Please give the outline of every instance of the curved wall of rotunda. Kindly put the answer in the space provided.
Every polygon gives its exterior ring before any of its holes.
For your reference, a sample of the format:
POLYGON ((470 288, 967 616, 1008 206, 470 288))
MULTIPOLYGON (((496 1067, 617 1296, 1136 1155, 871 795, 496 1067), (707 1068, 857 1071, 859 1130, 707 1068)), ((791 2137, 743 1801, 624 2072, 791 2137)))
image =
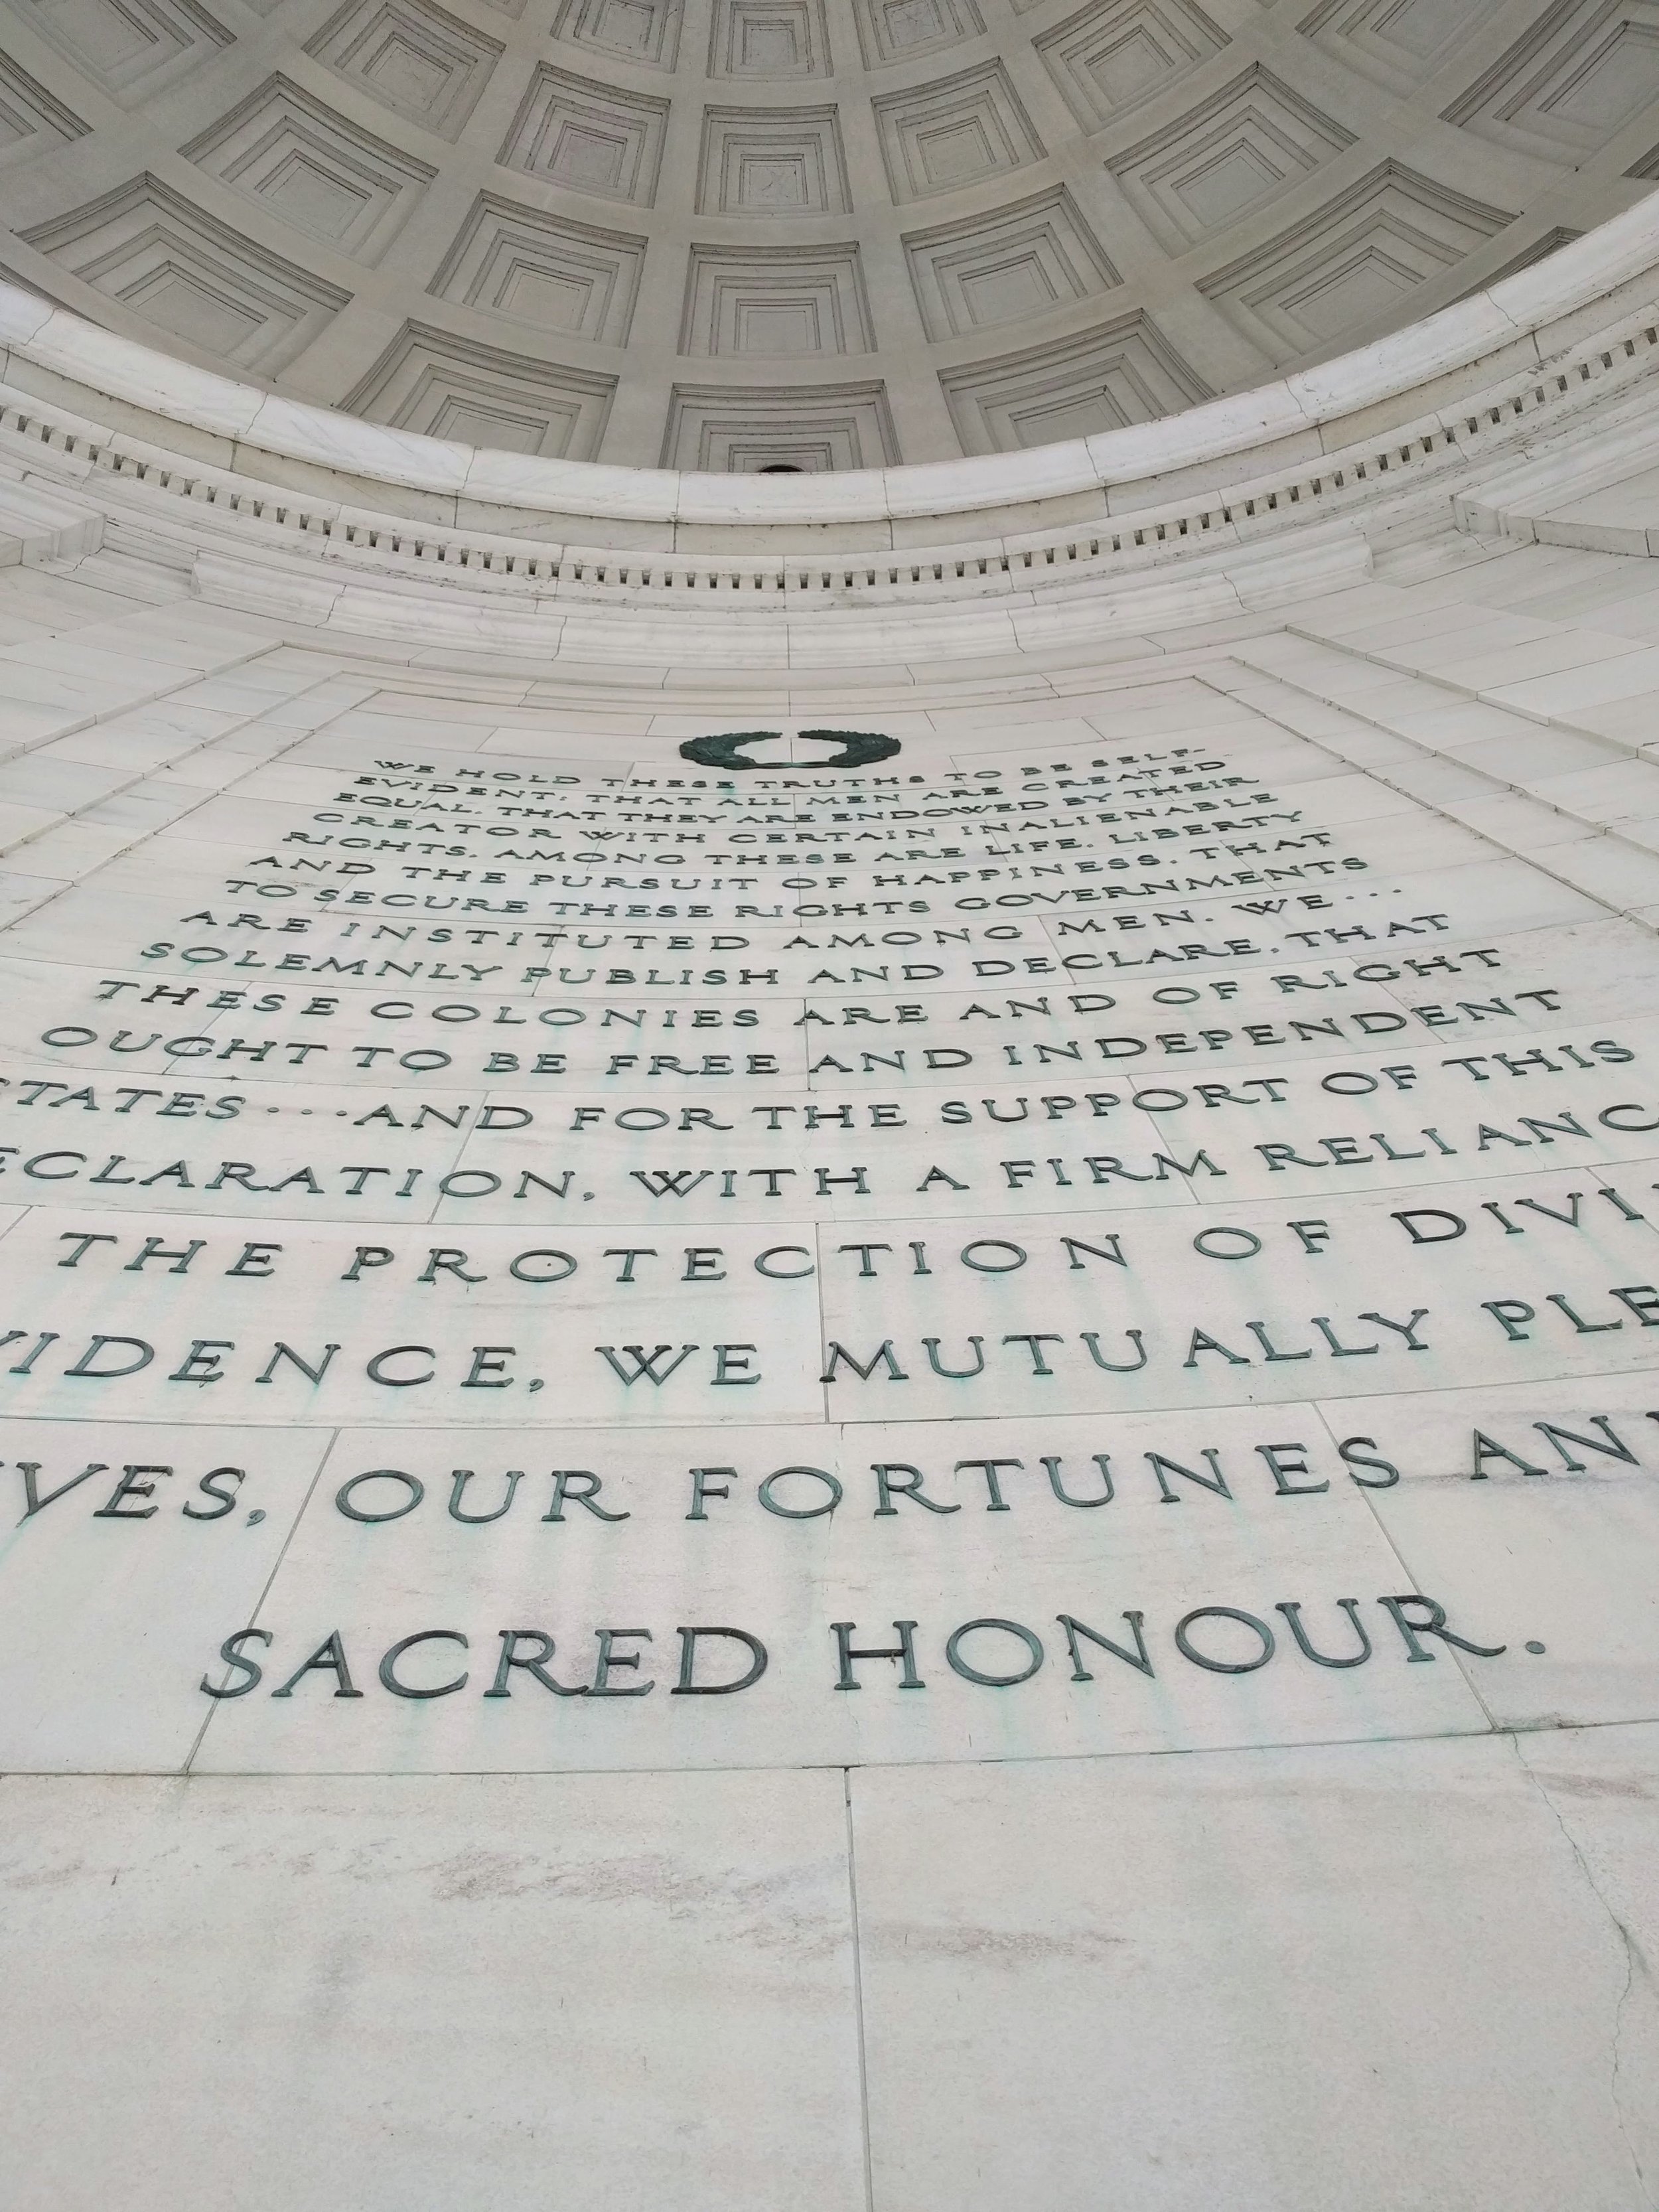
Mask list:
POLYGON ((423 0, 261 19, 200 0, 30 8, 9 67, 59 144, 17 159, 18 286, 0 292, 0 2186, 8 2212, 616 2208, 616 2212, 1651 2211, 1659 2169, 1659 217, 1647 203, 1372 344, 1151 424, 1086 413, 1046 447, 758 482, 774 428, 726 333, 863 327, 878 350, 811 374, 883 386, 896 452, 1012 442, 1022 416, 952 410, 992 344, 921 319, 1068 267, 1095 289, 1042 309, 1053 386, 1115 317, 1190 387, 1123 374, 1150 411, 1441 300, 1636 187, 1649 9, 1370 7, 860 5, 457 14, 423 0), (500 451, 508 355, 524 425, 557 359, 606 387, 605 449, 658 458, 674 391, 749 410, 701 473, 500 451), (842 176, 850 205, 809 218, 692 215, 702 149, 732 191, 842 176), (154 352, 132 333, 212 300, 226 343, 154 352), (256 291, 289 352, 232 358, 256 291), (1019 127, 1031 144, 981 185, 963 166, 1019 127), (570 344, 576 295, 635 318, 570 344), (1474 244, 1436 224, 1504 209, 1474 244))
POLYGON ((707 471, 842 470, 1012 451, 1162 416, 1394 330, 1538 258, 1642 196, 1659 162, 1659 9, 1636 0, 5 0, 0 70, 1 259, 15 281, 121 332, 383 424, 526 454, 707 471))

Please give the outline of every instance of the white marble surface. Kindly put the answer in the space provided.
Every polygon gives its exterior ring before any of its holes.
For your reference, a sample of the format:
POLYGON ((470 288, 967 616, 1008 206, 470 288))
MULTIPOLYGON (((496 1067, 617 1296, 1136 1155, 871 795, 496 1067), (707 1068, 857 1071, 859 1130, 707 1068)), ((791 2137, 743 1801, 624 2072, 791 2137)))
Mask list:
MULTIPOLYGON (((522 580, 374 551, 105 471, 102 548, 0 575, 0 669, 9 669, 0 1016, 0 1836, 9 2081, 0 2159, 20 2205, 604 2203, 967 2212, 1005 2207, 1640 2212, 1656 2165, 1650 1833, 1659 1707, 1651 1347, 1659 1339, 1659 908, 1644 699, 1659 601, 1643 558, 1466 535, 1448 487, 1480 491, 1486 431, 1432 480, 1358 482, 1341 528, 1271 507, 1203 548, 981 599, 897 586, 791 600, 522 580), (890 732, 902 750, 858 779, 823 769, 820 728, 890 732), (695 736, 765 728, 769 769, 723 772, 680 755, 695 736)), ((1215 411, 1215 440, 1282 440, 1282 392, 1215 411)), ((1367 406, 1376 363, 1333 364, 1309 408, 1367 406)), ((1443 368, 1490 304, 1424 333, 1418 368, 1443 368)), ((1572 255, 1516 296, 1571 314, 1572 255)), ((642 513, 669 489, 655 477, 599 489, 642 513)), ((549 465, 544 512, 592 478, 549 465)))
POLYGON ((937 1781, 893 1771, 860 1776, 854 1796, 866 1993, 877 2027, 870 2042, 872 2147, 896 2202, 920 2207, 1086 2206, 1120 2191, 1161 2210, 1216 2202, 1305 2212, 1340 2201, 1406 2212, 1446 2196, 1545 2212, 1568 2202, 1640 2212, 1656 2148, 1651 2107, 1639 2090, 1659 2030, 1652 1992, 1629 1947, 1652 1942, 1654 1894, 1631 1853, 1632 1826, 1652 1820, 1652 1729, 1527 1739, 1228 1753, 1204 1759, 967 1769, 937 1781), (1588 1834, 1625 1876, 1612 1905, 1577 1841, 1588 1834), (957 2096, 917 2100, 904 2087, 919 2072, 960 2085, 957 2096))
POLYGON ((545 2203, 599 2190, 631 2212, 673 2200, 697 2211, 859 2201, 863 2178, 845 1808, 838 1775, 453 1779, 3 1780, 6 1983, 11 1994, 5 2159, 10 2201, 30 2212, 76 2212, 111 2199, 144 2212, 196 2192, 259 2206, 346 2201, 379 2212, 426 2197, 483 2212, 505 2197, 545 2203), (240 2090, 202 2106, 197 2083, 234 2043, 247 2071, 240 2090), (100 2085, 72 2133, 59 2124, 64 2069, 100 2085))

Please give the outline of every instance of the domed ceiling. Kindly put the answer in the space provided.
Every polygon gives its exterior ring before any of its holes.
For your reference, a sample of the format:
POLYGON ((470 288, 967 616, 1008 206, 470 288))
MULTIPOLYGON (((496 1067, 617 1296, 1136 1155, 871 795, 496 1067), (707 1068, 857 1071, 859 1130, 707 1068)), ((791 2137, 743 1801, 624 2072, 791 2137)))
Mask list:
POLYGON ((713 471, 834 470, 1017 449, 1149 419, 1377 337, 1528 263, 1630 203, 1659 174, 1659 0, 0 0, 0 258, 14 279, 132 337, 383 424, 528 453, 713 471))

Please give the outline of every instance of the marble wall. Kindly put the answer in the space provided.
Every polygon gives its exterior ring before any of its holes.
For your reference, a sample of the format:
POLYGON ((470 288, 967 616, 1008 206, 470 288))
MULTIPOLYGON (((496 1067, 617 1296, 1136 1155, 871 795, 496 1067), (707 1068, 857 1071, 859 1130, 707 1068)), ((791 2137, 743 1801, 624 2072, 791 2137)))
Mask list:
POLYGON ((1085 2212, 1120 2197, 1155 2210, 1644 2212, 1659 2187, 1653 1830, 1659 1723, 1659 586, 1642 477, 1607 502, 1559 467, 1327 556, 1302 550, 1294 586, 1078 601, 1013 635, 988 608, 836 630, 791 669, 758 622, 748 658, 669 659, 698 617, 639 616, 635 661, 552 662, 434 579, 396 630, 309 620, 257 516, 240 575, 184 550, 166 485, 52 482, 7 425, 0 608, 0 2163, 9 2208, 680 2206, 690 2212, 1085 2212), (837 769, 824 731, 880 733, 898 750, 837 769), (746 769, 708 767, 687 744, 747 731, 746 769))
POLYGON ((1652 1586, 1658 1012, 1655 767, 1590 763, 1589 735, 1533 723, 1526 796, 1488 789, 1527 743, 1466 694, 1474 665, 1642 678, 1655 586, 1598 555, 1500 562, 1532 588, 1628 589, 1578 628, 1474 604, 1487 571, 1316 605, 1299 648, 1282 631, 990 711, 896 699, 896 758, 836 772, 787 717, 742 775, 684 762, 673 728, 511 704, 508 682, 373 674, 175 605, 88 623, 80 586, 33 578, 9 596, 13 728, 101 698, 104 714, 0 770, 12 850, 0 1052, 5 1306, 1 1754, 23 2203, 174 2198, 160 2113, 191 2130, 191 2177, 248 2204, 428 2201, 565 2203, 581 2180, 624 2203, 860 2203, 918 2206, 1097 2203, 1102 2173, 1162 2204, 1413 2204, 1477 2171, 1476 2203, 1639 2205, 1655 2035, 1639 1896, 1659 1665, 1652 1586), (103 2086, 68 2142, 48 2116, 89 2065, 103 2086), (1573 835, 1556 800, 1614 800, 1618 830, 1573 835))

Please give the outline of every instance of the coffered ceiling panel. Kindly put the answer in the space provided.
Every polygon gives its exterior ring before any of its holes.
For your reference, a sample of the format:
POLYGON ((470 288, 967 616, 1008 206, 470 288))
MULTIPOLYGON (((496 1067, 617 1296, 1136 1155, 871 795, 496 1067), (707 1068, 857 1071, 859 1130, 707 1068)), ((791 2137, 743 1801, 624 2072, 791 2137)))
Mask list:
POLYGON ((1534 262, 1649 191, 1659 172, 1659 0, 0 0, 0 260, 21 282, 129 336, 385 423, 527 452, 628 465, 818 471, 1006 450, 1156 416, 1371 340, 1534 262))

